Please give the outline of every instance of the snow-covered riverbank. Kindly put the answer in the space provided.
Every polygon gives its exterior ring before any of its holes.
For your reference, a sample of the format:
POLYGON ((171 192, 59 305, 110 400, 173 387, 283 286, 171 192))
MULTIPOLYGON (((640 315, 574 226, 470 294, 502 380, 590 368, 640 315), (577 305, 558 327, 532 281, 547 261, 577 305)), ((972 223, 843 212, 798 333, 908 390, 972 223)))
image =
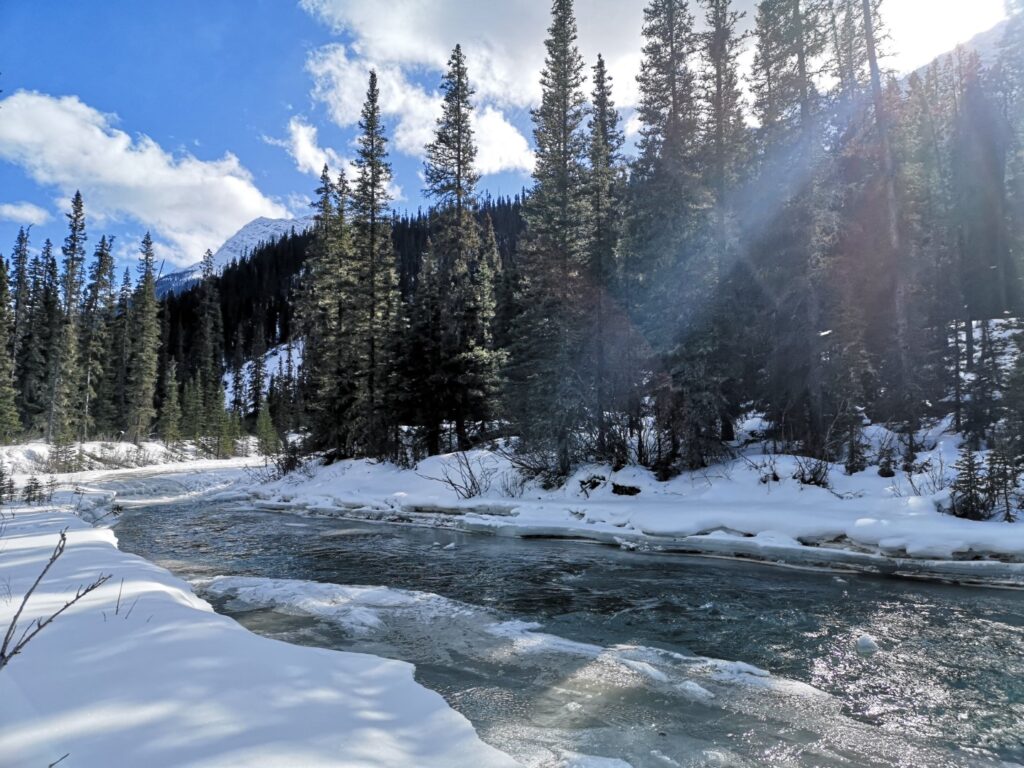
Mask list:
MULTIPOLYGON (((630 467, 615 473, 605 467, 583 468, 560 489, 548 492, 531 485, 516 487, 506 460, 483 451, 469 455, 474 474, 487 479, 482 494, 465 500, 443 478, 461 479, 454 457, 433 457, 412 470, 364 461, 346 461, 255 488, 255 505, 266 509, 446 527, 501 536, 578 538, 622 547, 750 559, 793 566, 838 569, 985 584, 1024 586, 1024 523, 980 522, 957 519, 938 509, 949 495, 936 476, 880 478, 874 468, 849 476, 834 470, 830 490, 801 484, 794 480, 798 458, 781 455, 765 461, 740 460, 659 483, 645 470, 630 467)), ((935 467, 951 467, 956 452, 953 439, 938 445, 931 455, 935 467)))
POLYGON ((61 531, 67 528, 67 547, 23 610, 18 628, 50 615, 74 595, 77 588, 103 574, 111 578, 55 620, 0 671, 0 766, 52 765, 85 766, 399 766, 513 766, 515 761, 481 742, 466 719, 449 708, 441 697, 414 682, 412 665, 365 655, 294 646, 253 635, 229 618, 218 615, 183 582, 164 569, 118 550, 113 531, 89 526, 65 507, 5 508, 4 532, 0 538, 0 631, 7 629, 23 598, 53 552, 61 531))

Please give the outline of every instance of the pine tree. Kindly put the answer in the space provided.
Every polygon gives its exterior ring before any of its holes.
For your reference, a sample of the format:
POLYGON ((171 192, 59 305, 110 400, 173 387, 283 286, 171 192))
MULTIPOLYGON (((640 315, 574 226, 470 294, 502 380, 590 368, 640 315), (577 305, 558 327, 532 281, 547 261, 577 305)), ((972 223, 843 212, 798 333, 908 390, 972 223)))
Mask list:
POLYGON ((0 256, 0 442, 9 443, 21 432, 21 426, 16 403, 16 395, 14 383, 14 360, 9 352, 13 330, 13 313, 10 299, 9 280, 6 261, 0 256))
POLYGON ((18 368, 18 390, 21 397, 21 409, 24 425, 29 432, 44 436, 48 419, 52 377, 59 336, 61 318, 58 281, 58 269, 51 242, 46 239, 39 257, 33 259, 31 268, 32 280, 32 304, 29 323, 35 332, 26 335, 26 342, 21 350, 18 368))
POLYGON ((420 409, 433 421, 428 429, 428 451, 436 451, 438 419, 446 417, 454 422, 460 450, 469 447, 468 421, 485 421, 491 413, 489 403, 497 389, 497 369, 490 339, 490 328, 493 318, 492 271, 483 254, 479 226, 476 217, 478 175, 475 168, 476 148, 472 126, 472 94, 465 59, 460 46, 455 47, 442 83, 443 107, 432 142, 428 145, 424 176, 427 184, 425 193, 433 200, 435 227, 429 248, 432 272, 417 287, 418 318, 421 323, 432 317, 441 325, 422 329, 422 333, 435 334, 437 372, 424 374, 431 380, 415 387, 411 396, 417 400, 428 392, 439 402, 437 409, 420 409))
POLYGON ((252 349, 252 359, 249 365, 249 384, 247 396, 248 407, 245 411, 257 414, 262 410, 265 397, 267 373, 266 368, 266 346, 261 331, 257 328, 254 334, 252 349))
POLYGON ((826 383, 830 372, 823 362, 835 357, 833 334, 826 308, 836 302, 828 294, 837 281, 829 280, 829 267, 836 240, 835 200, 822 182, 833 172, 820 131, 822 127, 822 99, 815 82, 813 67, 825 48, 820 3, 809 0, 762 0, 758 7, 755 34, 756 42, 751 81, 754 114, 760 123, 756 159, 757 176, 750 194, 772 203, 754 209, 757 214, 745 223, 751 239, 743 245, 755 255, 752 267, 758 287, 759 310, 747 323, 761 333, 747 347, 766 350, 762 364, 755 366, 758 398, 782 438, 799 444, 802 451, 819 457, 834 453, 829 427, 842 397, 829 403, 826 383))
POLYGON ((349 189, 344 173, 340 173, 336 182, 332 182, 329 170, 325 164, 316 190, 314 235, 302 280, 298 311, 304 349, 299 386, 308 422, 311 426, 309 441, 311 448, 351 452, 350 410, 356 374, 350 363, 353 340, 348 335, 352 295, 349 266, 351 253, 348 221, 349 189))
POLYGON ((643 35, 643 59, 638 80, 640 99, 637 111, 641 124, 638 154, 631 173, 631 199, 628 244, 624 250, 622 294, 633 319, 657 352, 666 351, 674 343, 685 320, 682 310, 692 302, 679 300, 678 286, 689 284, 688 272, 694 269, 682 255, 693 251, 698 209, 706 205, 699 174, 697 143, 699 128, 694 73, 690 66, 699 42, 686 0, 652 0, 644 10, 643 35))
POLYGON ((447 414, 449 389, 444 361, 443 314, 440 264, 432 241, 428 241, 427 252, 423 256, 413 297, 404 307, 402 351, 398 359, 398 373, 401 384, 398 401, 400 417, 407 423, 419 425, 423 431, 423 442, 427 456, 442 453, 441 439, 443 423, 447 414))
POLYGON ((281 443, 279 435, 271 417, 268 402, 263 402, 259 410, 256 423, 256 434, 259 453, 264 456, 274 456, 280 453, 281 443))
POLYGON ((182 403, 182 433, 185 438, 194 442, 198 448, 204 433, 204 412, 201 388, 197 379, 194 377, 186 381, 183 388, 182 403))
POLYGON ((610 370, 611 364, 612 343, 628 344, 627 339, 613 335, 613 303, 611 296, 618 270, 617 255, 621 233, 620 214, 623 198, 624 169, 620 152, 624 139, 619 125, 620 119, 612 98, 611 79, 606 70, 604 59, 599 55, 593 70, 592 110, 589 131, 589 166, 588 193, 591 212, 587 259, 588 295, 586 299, 590 315, 586 335, 592 345, 592 411, 596 429, 595 442, 596 457, 600 460, 611 460, 624 455, 624 446, 612 445, 609 435, 608 414, 613 405, 623 406, 622 402, 615 403, 612 388, 614 377, 610 370))
POLYGON ((437 122, 434 138, 426 147, 426 158, 424 170, 425 192, 434 202, 439 214, 452 221, 454 228, 451 246, 455 256, 464 256, 463 251, 472 247, 472 243, 463 244, 457 236, 470 230, 468 226, 463 230, 463 217, 476 206, 476 186, 480 178, 475 168, 476 148, 472 124, 473 106, 471 100, 474 92, 470 84, 466 62, 461 46, 457 45, 450 56, 447 71, 441 83, 442 113, 437 122))
POLYGON ((585 163, 587 143, 583 128, 586 106, 583 91, 583 63, 576 44, 576 24, 571 0, 554 0, 542 80, 542 104, 533 111, 536 150, 535 185, 526 203, 527 239, 523 244, 521 313, 515 320, 505 400, 522 451, 535 454, 551 478, 567 476, 574 464, 586 454, 580 438, 588 432, 586 398, 576 385, 579 373, 582 324, 580 309, 582 289, 581 272, 586 260, 588 207, 585 163))
POLYGON ((244 419, 248 412, 247 399, 248 394, 245 384, 245 367, 242 330, 241 326, 236 330, 231 368, 232 384, 231 388, 232 392, 231 407, 232 414, 239 419, 244 419))
POLYGON ((717 252, 715 271, 720 272, 723 258, 729 264, 736 249, 736 235, 732 200, 748 149, 748 133, 743 114, 738 63, 745 37, 737 28, 745 14, 732 10, 732 0, 700 0, 705 10, 705 22, 709 30, 701 35, 704 65, 700 80, 703 106, 703 119, 701 128, 707 159, 704 164, 706 183, 714 199, 714 240, 717 252))
POLYGON ((79 411, 80 439, 85 441, 95 432, 97 427, 104 428, 108 425, 97 419, 96 397, 107 395, 103 387, 112 339, 111 335, 116 309, 114 262, 110 242, 106 237, 101 237, 95 253, 84 301, 80 326, 81 378, 77 401, 79 411))
MULTIPOLYGON (((35 328, 32 334, 25 333, 19 342, 15 358, 15 375, 18 409, 24 429, 34 432, 43 401, 41 393, 49 390, 45 386, 45 378, 47 369, 46 352, 49 347, 48 326, 44 316, 44 259, 49 260, 52 254, 52 246, 44 245, 42 254, 32 257, 27 268, 29 286, 27 299, 23 308, 26 315, 25 326, 35 328)), ((27 250, 28 243, 26 238, 24 245, 27 250)))
POLYGON ((165 444, 171 447, 176 447, 182 439, 182 413, 179 401, 179 387, 177 377, 177 363, 172 359, 168 362, 164 378, 164 388, 158 423, 158 433, 165 444))
POLYGON ((987 507, 993 511, 1003 522, 1014 522, 1021 507, 1021 496, 1018 488, 1020 472, 1011 454, 1007 453, 1007 447, 1001 443, 997 443, 989 453, 986 460, 985 490, 987 507))
POLYGON ((11 335, 11 352, 15 359, 19 358, 28 333, 32 307, 31 298, 31 288, 29 238, 29 231, 20 227, 11 256, 11 290, 13 305, 13 311, 11 335))
POLYGON ((84 206, 81 194, 76 192, 72 200, 72 210, 67 216, 69 230, 62 247, 63 267, 61 278, 61 320, 55 336, 56 344, 51 366, 50 397, 46 434, 47 441, 59 447, 66 446, 74 439, 76 432, 77 415, 74 408, 79 387, 80 367, 78 344, 80 301, 82 286, 82 269, 85 258, 85 244, 86 240, 84 206))
POLYGON ((127 420, 127 431, 129 439, 137 443, 148 437, 155 415, 155 400, 158 372, 158 363, 160 328, 155 287, 155 256, 152 240, 148 232, 143 239, 140 250, 139 279, 133 296, 130 329, 130 355, 126 397, 128 409, 127 420))
POLYGON ((207 250, 202 261, 202 277, 196 347, 194 352, 193 375, 202 405, 198 425, 201 436, 210 439, 208 447, 211 453, 217 454, 221 450, 218 446, 224 421, 224 397, 222 377, 223 341, 222 319, 212 251, 207 250))
POLYGON ((991 511, 985 491, 985 479, 982 473, 982 466, 976 453, 966 444, 962 447, 955 466, 956 476, 951 486, 952 494, 952 512, 957 517, 973 520, 982 520, 988 517, 991 511))
POLYGON ((387 156, 387 142, 381 120, 377 74, 371 70, 366 100, 359 125, 361 133, 355 162, 355 177, 350 196, 351 222, 351 253, 341 302, 344 312, 342 327, 349 341, 345 359, 338 365, 350 366, 354 372, 349 413, 349 444, 344 452, 385 458, 395 453, 393 426, 388 417, 389 383, 392 373, 391 351, 397 318, 397 289, 394 246, 391 239, 389 218, 391 169, 387 156))
POLYGON ((106 425, 110 433, 122 439, 128 429, 127 417, 128 409, 129 375, 133 343, 132 335, 133 323, 133 292, 130 270, 125 268, 119 289, 110 334, 112 341, 108 351, 108 359, 104 369, 104 384, 101 390, 102 394, 97 397, 97 421, 106 425))

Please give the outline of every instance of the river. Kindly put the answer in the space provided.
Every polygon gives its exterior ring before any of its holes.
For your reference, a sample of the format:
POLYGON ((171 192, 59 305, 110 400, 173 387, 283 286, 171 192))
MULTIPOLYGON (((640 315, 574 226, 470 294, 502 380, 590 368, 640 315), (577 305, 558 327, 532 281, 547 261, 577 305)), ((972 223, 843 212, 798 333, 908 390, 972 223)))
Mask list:
POLYGON ((1013 765, 1024 762, 1024 592, 796 570, 732 561, 641 553, 569 541, 500 539, 451 531, 269 513, 237 501, 161 500, 175 491, 173 479, 155 477, 107 484, 132 500, 115 528, 121 546, 196 582, 198 593, 254 631, 290 642, 369 653, 413 662, 419 682, 439 692, 472 722, 482 738, 530 765, 654 768, 677 766, 902 766, 1013 765), (856 641, 867 633, 877 641, 878 653, 859 653, 856 641), (371 585, 410 592, 344 590, 330 585, 371 585), (246 577, 240 581, 205 582, 215 576, 246 577))

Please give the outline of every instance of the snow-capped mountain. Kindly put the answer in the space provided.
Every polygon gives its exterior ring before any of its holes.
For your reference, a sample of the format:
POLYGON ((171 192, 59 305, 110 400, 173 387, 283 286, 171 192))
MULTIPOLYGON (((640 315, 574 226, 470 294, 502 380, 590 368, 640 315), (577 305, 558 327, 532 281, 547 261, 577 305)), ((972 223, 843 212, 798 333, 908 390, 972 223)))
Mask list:
MULTIPOLYGON (((219 272, 234 261, 240 261, 248 257, 259 245, 275 241, 290 233, 293 229, 297 234, 306 231, 312 227, 315 219, 312 215, 303 218, 289 219, 275 219, 260 217, 247 224, 227 240, 214 254, 215 269, 219 272)), ((162 296, 168 293, 176 293, 186 289, 201 278, 201 261, 184 269, 162 276, 156 283, 157 296, 162 296)))

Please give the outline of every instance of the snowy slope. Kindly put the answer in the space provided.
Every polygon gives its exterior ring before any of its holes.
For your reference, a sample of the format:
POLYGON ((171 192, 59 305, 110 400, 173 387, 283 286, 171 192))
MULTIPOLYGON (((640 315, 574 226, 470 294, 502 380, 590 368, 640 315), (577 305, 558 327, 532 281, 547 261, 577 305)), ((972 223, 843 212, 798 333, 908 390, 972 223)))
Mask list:
MULTIPOLYGON (((314 217, 310 216, 297 219, 273 219, 261 217, 254 220, 243 227, 226 241, 214 254, 215 269, 219 272, 234 261, 240 261, 247 257, 261 244, 275 241, 290 233, 293 229, 297 232, 303 232, 313 227, 314 217)), ((197 262, 189 267, 162 277, 157 281, 157 290, 158 296, 183 290, 199 279, 201 275, 201 263, 197 262)))
POLYGON ((366 655, 295 646, 253 635, 229 618, 215 614, 186 584, 158 566, 118 550, 112 530, 93 528, 62 508, 15 509, 0 540, 0 583, 10 590, 0 601, 0 626, 7 627, 25 593, 55 547, 61 529, 69 531, 67 549, 27 605, 20 626, 49 614, 100 573, 111 575, 109 581, 44 629, 0 674, 0 767, 61 764, 83 768, 115 766, 335 766, 339 768, 410 766, 445 768, 512 768, 516 761, 481 742, 467 720, 449 708, 441 696, 414 682, 412 665, 366 655))
MULTIPOLYGON (((266 376, 264 381, 263 394, 268 394, 271 376, 276 376, 286 365, 288 344, 282 344, 271 349, 264 355, 264 361, 266 376)), ((297 374, 302 363, 303 357, 304 339, 299 338, 291 342, 292 354, 292 363, 294 371, 297 374)), ((229 369, 225 373, 223 379, 223 385, 225 389, 225 400, 230 406, 234 401, 234 380, 233 371, 229 369)), ((250 392, 254 361, 246 361, 243 371, 243 377, 244 393, 250 392)))

